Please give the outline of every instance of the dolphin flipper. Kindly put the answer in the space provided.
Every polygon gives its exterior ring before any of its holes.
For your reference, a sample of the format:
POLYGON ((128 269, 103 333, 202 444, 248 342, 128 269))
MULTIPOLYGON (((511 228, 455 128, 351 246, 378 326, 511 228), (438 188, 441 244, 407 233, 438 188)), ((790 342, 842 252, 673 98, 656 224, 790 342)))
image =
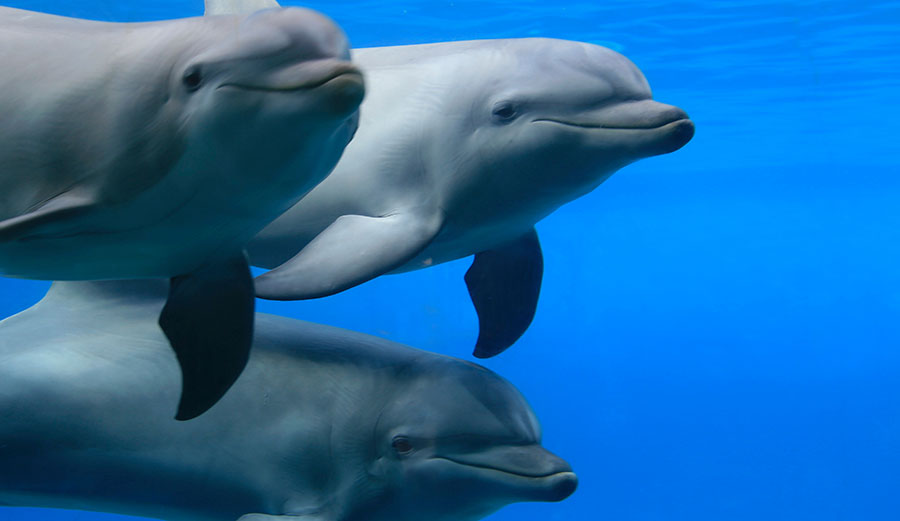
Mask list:
POLYGON ((206 266, 198 271, 171 278, 168 299, 159 317, 159 323, 175 352, 182 371, 182 392, 176 419, 187 420, 200 415, 214 405, 236 380, 246 365, 252 340, 254 309, 254 288, 246 254, 241 253, 222 262, 206 266))
POLYGON ((359 215, 343 215, 317 236, 295 256, 280 266, 256 278, 256 295, 262 298, 277 300, 297 300, 324 297, 343 291, 400 267, 426 248, 440 230, 441 223, 439 217, 407 213, 399 213, 383 217, 371 217, 359 215))
POLYGON ((474 353, 477 358, 487 358, 499 354, 513 344, 526 330, 534 317, 541 285, 543 266, 542 254, 536 231, 532 230, 520 238, 497 248, 476 254, 474 261, 465 276, 469 294, 478 314, 480 330, 474 353))
POLYGON ((64 224, 97 206, 96 200, 92 195, 78 191, 69 191, 52 198, 36 209, 0 222, 0 241, 6 241, 27 239, 29 236, 44 233, 64 233, 64 231, 55 229, 41 229, 50 224, 60 223, 64 224))

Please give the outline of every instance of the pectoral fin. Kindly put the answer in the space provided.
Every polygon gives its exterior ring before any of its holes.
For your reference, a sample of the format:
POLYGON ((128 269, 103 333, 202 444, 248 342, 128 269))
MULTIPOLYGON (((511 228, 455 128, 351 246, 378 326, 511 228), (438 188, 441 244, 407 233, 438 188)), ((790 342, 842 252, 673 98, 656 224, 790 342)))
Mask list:
POLYGON ((183 386, 176 419, 187 420, 200 415, 214 405, 238 378, 247 363, 252 340, 254 311, 254 295, 253 282, 245 254, 241 253, 223 261, 209 265, 192 273, 171 278, 168 299, 159 318, 159 323, 174 350, 181 368, 183 386))
POLYGON ((434 216, 426 216, 410 213, 400 213, 384 217, 372 217, 357 215, 343 215, 321 233, 295 256, 280 266, 256 278, 256 295, 263 298, 278 300, 295 300, 317 298, 338 293, 400 267, 426 248, 440 230, 440 219, 434 216))
POLYGON ((503 246, 476 254, 472 265, 465 275, 465 279, 471 299, 477 311, 480 329, 474 355, 479 358, 487 358, 497 355, 513 344, 525 331, 532 321, 536 308, 541 285, 543 266, 542 254, 536 231, 532 229, 529 233, 503 246))
POLYGON ((27 240, 30 236, 58 234, 65 234, 72 220, 82 215, 97 205, 93 196, 87 193, 71 191, 64 193, 49 200, 34 210, 0 222, 0 241, 27 240))

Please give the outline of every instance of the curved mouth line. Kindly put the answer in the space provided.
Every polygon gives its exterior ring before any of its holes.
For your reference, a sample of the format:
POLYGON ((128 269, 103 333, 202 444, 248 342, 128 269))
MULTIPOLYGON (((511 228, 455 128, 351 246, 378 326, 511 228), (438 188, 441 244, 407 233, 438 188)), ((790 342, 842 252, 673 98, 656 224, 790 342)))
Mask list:
POLYGON ((600 124, 593 124, 567 121, 550 118, 540 118, 532 121, 535 122, 550 122, 568 126, 590 129, 619 130, 651 130, 658 129, 676 122, 687 121, 687 118, 680 118, 660 124, 656 126, 611 126, 600 124))
POLYGON ((356 70, 351 70, 341 69, 315 80, 309 82, 296 85, 284 86, 266 86, 248 85, 236 83, 224 83, 218 86, 217 89, 228 87, 237 88, 243 90, 271 92, 289 92, 305 90, 312 90, 340 77, 347 76, 356 76, 362 79, 362 74, 356 70))
POLYGON ((434 456, 434 459, 442 459, 460 465, 493 471, 518 477, 536 479, 541 479, 548 478, 562 474, 571 473, 570 470, 557 471, 544 474, 525 474, 511 471, 489 466, 469 463, 442 456, 434 456))

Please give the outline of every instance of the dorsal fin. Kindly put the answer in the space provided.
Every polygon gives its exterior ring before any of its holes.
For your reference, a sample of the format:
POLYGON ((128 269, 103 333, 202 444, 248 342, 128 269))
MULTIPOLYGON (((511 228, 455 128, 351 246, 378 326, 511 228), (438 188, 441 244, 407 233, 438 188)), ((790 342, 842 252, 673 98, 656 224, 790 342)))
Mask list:
POLYGON ((262 9, 282 7, 274 0, 205 0, 205 16, 236 14, 248 14, 262 9))

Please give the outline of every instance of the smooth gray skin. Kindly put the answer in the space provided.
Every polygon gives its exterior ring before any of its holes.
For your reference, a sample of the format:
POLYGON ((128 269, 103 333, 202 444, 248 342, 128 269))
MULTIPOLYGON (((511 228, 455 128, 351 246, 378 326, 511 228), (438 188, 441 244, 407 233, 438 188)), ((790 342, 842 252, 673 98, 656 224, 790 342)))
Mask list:
MULTIPOLYGON (((675 151, 691 139, 695 127, 681 109, 653 101, 645 76, 627 58, 607 48, 580 42, 534 38, 443 43, 353 50, 353 60, 367 75, 367 96, 361 108, 361 126, 332 174, 310 194, 258 234, 248 247, 252 265, 275 269, 256 278, 257 296, 288 301, 332 295, 383 274, 415 270, 475 254, 477 259, 466 280, 482 326, 475 356, 493 356, 512 344, 528 327, 536 307, 542 272, 540 247, 532 226, 562 205, 592 191, 618 169, 641 158, 675 151)), ((250 2, 251 7, 275 3, 264 0, 250 2)), ((239 0, 221 1, 234 9, 239 0)))
POLYGON ((205 17, 147 23, 107 23, 67 18, 0 7, 0 66, 10 74, 0 75, 0 219, 0 272, 7 276, 54 280, 168 277, 192 272, 225 252, 240 251, 253 235, 323 179, 336 163, 357 122, 355 112, 363 93, 359 71, 348 62, 348 42, 339 28, 317 12, 294 8, 264 11, 255 15, 205 17), (194 90, 184 85, 184 77, 199 66, 204 82, 194 90))
POLYGON ((358 124, 356 112, 364 91, 360 72, 349 63, 348 42, 340 29, 324 16, 306 9, 277 9, 246 16, 225 16, 129 24, 94 22, 0 7, 0 155, 0 275, 36 279, 71 280, 158 277, 173 278, 169 302, 160 319, 181 364, 184 390, 177 417, 184 420, 201 413, 225 392, 245 363, 252 333, 253 289, 243 247, 262 227, 286 210, 330 172, 358 124), (201 317, 194 309, 215 310, 201 317), (226 332, 218 325, 223 322, 233 327, 226 332))
POLYGON ((262 9, 275 8, 281 7, 279 3, 273 0, 204 0, 205 4, 205 16, 228 14, 251 13, 262 9))
POLYGON ((157 281, 55 283, 47 296, 35 306, 0 323, 0 504, 93 510, 177 520, 208 521, 274 521, 281 516, 302 521, 462 521, 478 519, 507 504, 520 501, 560 501, 575 491, 576 478, 569 465, 540 446, 540 429, 535 416, 520 393, 505 380, 481 366, 349 331, 268 315, 258 315, 254 348, 246 369, 231 391, 207 413, 190 422, 174 422, 164 415, 175 395, 175 360, 154 320, 165 300, 165 285, 157 281))

